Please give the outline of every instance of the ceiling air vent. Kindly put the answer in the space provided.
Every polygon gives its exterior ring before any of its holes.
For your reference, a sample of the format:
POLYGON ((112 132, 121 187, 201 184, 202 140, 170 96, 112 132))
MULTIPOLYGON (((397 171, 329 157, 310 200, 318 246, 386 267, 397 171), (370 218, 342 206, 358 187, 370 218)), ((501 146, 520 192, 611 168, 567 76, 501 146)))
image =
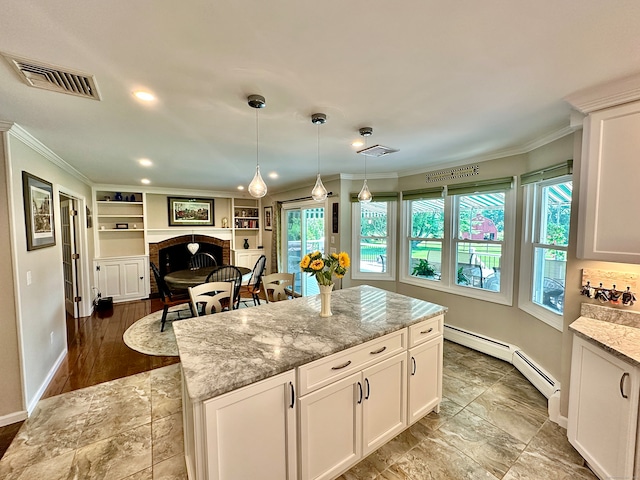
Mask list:
POLYGON ((34 87, 77 96, 99 100, 100 98, 96 82, 94 77, 83 73, 46 64, 22 58, 12 56, 4 55, 27 84, 34 87))
POLYGON ((398 150, 387 147, 380 145, 374 145, 374 146, 363 149, 356 153, 361 154, 368 156, 379 157, 400 151, 398 150))

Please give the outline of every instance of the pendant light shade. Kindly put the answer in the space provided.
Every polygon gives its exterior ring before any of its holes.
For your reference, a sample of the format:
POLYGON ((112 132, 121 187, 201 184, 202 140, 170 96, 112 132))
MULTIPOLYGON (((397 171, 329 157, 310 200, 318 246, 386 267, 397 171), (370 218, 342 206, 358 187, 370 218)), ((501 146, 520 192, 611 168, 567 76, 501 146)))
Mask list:
POLYGON ((256 172, 251 182, 248 187, 248 191, 251 196, 255 198, 260 198, 265 196, 267 192, 267 187, 260 174, 259 157, 259 133, 258 110, 266 106, 265 98, 259 95, 250 95, 248 98, 248 105, 256 109, 256 172))
POLYGON ((363 186, 361 190, 358 195, 358 201, 362 203, 367 203, 371 201, 372 200, 372 196, 368 187, 366 178, 365 178, 363 186))
MULTIPOLYGON (((365 154, 364 171, 364 182, 361 190, 358 195, 358 201, 362 203, 367 203, 372 201, 372 195, 368 187, 367 182, 366 173, 367 157, 365 154)), ((373 131, 371 127, 364 127, 359 130, 360 135, 364 137, 365 148, 366 150, 366 140, 368 136, 371 136, 373 131)))
POLYGON ((312 190, 311 195, 314 200, 320 202, 324 201, 327 197, 328 193, 321 179, 320 170, 320 125, 326 123, 326 115, 322 113, 317 113, 312 115, 311 119, 313 124, 316 124, 318 127, 318 151, 317 178, 314 187, 312 190))

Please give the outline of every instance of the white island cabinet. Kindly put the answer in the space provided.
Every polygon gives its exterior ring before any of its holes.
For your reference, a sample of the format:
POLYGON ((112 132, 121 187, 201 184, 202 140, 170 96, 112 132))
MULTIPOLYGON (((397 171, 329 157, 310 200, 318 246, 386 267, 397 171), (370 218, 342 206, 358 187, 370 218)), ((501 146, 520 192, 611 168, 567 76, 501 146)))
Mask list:
POLYGON ((185 455, 190 480, 226 480, 250 478, 291 480, 334 479, 367 455, 408 427, 408 411, 412 411, 412 422, 438 408, 441 398, 442 352, 442 324, 445 307, 368 286, 361 286, 333 292, 332 317, 320 318, 320 296, 306 297, 176 322, 174 328, 180 353, 183 383, 185 455), (408 388, 414 392, 411 401, 408 388))
POLYGON ((640 264, 640 222, 629 221, 627 212, 633 211, 640 202, 640 190, 638 184, 640 172, 640 101, 589 113, 584 123, 579 210, 578 257, 586 259, 640 264))
MULTIPOLYGON (((584 458, 594 472, 601 478, 631 479, 638 478, 638 466, 633 467, 636 459, 637 427, 640 386, 640 369, 594 344, 574 334, 573 343, 567 435, 570 442, 584 458)), ((581 319, 577 322, 589 322, 581 319)))

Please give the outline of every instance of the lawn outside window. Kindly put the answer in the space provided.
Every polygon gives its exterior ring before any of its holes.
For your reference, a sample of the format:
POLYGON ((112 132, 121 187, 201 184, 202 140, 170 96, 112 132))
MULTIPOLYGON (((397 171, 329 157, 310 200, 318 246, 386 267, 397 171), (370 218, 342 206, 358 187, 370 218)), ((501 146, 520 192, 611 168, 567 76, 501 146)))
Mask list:
POLYGON ((351 277, 355 279, 384 280, 395 280, 395 233, 397 202, 397 194, 377 194, 373 195, 373 200, 368 203, 357 202, 357 197, 352 203, 353 232, 352 245, 352 266, 351 277))

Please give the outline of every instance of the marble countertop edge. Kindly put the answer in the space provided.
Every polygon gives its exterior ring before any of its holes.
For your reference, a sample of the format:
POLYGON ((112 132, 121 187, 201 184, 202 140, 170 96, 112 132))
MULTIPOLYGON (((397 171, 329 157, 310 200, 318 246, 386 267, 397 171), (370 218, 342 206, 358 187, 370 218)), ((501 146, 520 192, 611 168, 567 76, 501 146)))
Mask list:
POLYGON ((640 329, 633 327, 609 322, 586 317, 580 317, 569 325, 569 329, 580 337, 601 348, 613 355, 635 366, 640 366, 640 329))

